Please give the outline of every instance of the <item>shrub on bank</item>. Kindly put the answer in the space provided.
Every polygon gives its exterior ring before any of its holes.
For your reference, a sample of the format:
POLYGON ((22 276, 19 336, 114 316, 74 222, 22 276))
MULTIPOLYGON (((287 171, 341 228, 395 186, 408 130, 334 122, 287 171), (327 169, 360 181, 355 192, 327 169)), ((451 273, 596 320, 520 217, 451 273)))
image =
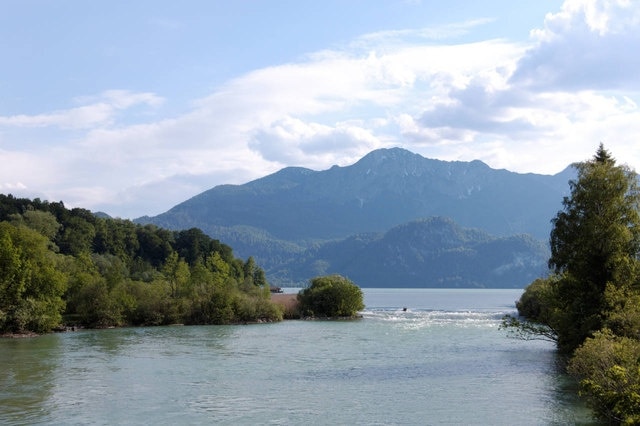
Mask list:
POLYGON ((358 311, 364 309, 363 294, 361 289, 350 280, 339 275, 324 276, 318 277, 311 280, 311 285, 298 293, 299 309, 303 316, 312 317, 352 317, 356 315, 358 311))

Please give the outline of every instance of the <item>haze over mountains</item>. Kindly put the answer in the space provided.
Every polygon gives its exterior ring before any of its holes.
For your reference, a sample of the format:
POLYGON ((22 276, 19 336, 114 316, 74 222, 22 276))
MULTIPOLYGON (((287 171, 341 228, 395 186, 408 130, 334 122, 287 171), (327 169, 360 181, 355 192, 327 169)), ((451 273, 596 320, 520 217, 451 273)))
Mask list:
POLYGON ((177 205, 161 215, 136 219, 141 223, 151 223, 171 229, 184 229, 195 227, 231 246, 239 257, 253 256, 265 270, 270 281, 277 285, 301 285, 317 274, 338 273, 348 276, 364 287, 523 287, 536 277, 545 274, 548 255, 547 243, 551 226, 550 221, 561 207, 562 197, 568 194, 568 182, 575 174, 571 167, 556 175, 521 174, 493 169, 480 161, 450 162, 428 159, 400 148, 374 150, 351 166, 330 168, 322 171, 291 167, 242 185, 219 185, 177 205))

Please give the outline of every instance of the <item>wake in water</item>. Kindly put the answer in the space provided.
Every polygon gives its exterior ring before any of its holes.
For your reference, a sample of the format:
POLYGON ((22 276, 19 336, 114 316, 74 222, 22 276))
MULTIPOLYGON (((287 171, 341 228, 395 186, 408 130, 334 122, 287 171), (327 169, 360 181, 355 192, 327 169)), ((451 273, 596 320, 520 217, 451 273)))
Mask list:
POLYGON ((502 319, 505 315, 515 315, 516 311, 512 310, 498 311, 452 311, 430 310, 419 310, 387 309, 382 308, 378 309, 365 310, 362 313, 363 318, 376 321, 394 323, 404 328, 421 328, 438 326, 442 326, 492 328, 500 326, 502 319))

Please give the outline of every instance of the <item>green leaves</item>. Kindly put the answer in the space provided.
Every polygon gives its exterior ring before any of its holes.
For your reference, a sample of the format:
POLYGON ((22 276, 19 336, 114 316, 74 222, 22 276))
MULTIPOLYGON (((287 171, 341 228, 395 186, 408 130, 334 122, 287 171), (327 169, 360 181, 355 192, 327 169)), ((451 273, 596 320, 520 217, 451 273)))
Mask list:
POLYGON ((235 258, 230 247, 194 228, 186 231, 172 231, 152 225, 141 226, 122 219, 98 218, 85 209, 67 210, 62 203, 50 203, 37 200, 18 199, 0 194, 0 332, 47 332, 61 324, 63 315, 70 324, 92 327, 104 327, 124 325, 156 325, 174 323, 209 324, 282 319, 282 314, 270 300, 269 286, 262 271, 251 257, 245 262, 235 258))
POLYGON ((640 341, 631 338, 615 336, 610 330, 605 330, 595 333, 593 338, 588 338, 581 347, 577 349, 569 365, 568 371, 580 379, 581 395, 585 397, 589 406, 594 410, 599 417, 624 424, 637 424, 640 420, 640 366, 638 357, 640 353, 640 341))
POLYGON ((352 317, 359 311, 364 309, 363 296, 361 289, 348 279, 338 275, 317 277, 311 280, 311 285, 298 294, 298 299, 300 303, 300 310, 305 316, 328 317, 352 317))
POLYGON ((0 332, 22 333, 27 331, 46 332, 60 324, 62 311, 64 304, 62 297, 67 285, 66 276, 56 268, 57 255, 49 251, 49 240, 37 232, 23 226, 14 226, 6 222, 0 222, 0 332))
POLYGON ((606 309, 604 295, 608 283, 618 288, 632 286, 638 281, 638 254, 640 250, 640 197, 635 173, 625 166, 619 166, 601 144, 593 160, 577 164, 578 178, 570 183, 571 195, 563 200, 564 208, 553 220, 553 228, 550 241, 551 251, 550 265, 560 277, 557 283, 557 304, 561 314, 558 326, 560 349, 570 353, 595 331, 602 327, 602 314, 606 309))

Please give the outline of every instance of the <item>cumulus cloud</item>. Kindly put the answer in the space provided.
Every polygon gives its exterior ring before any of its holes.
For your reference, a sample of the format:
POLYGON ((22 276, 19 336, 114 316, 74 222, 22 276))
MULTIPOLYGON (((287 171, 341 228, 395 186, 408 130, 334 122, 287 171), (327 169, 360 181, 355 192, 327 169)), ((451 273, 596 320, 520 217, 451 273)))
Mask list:
POLYGON ((446 102, 437 103, 422 115, 419 121, 424 127, 437 129, 442 128, 454 127, 479 133, 490 134, 508 134, 516 137, 528 132, 538 130, 539 123, 535 123, 526 116, 515 110, 526 101, 516 90, 493 90, 491 86, 478 82, 472 81, 462 89, 454 89, 449 92, 449 96, 446 102))
POLYGON ((264 128, 258 129, 249 146, 261 154, 263 158, 283 164, 305 164, 310 167, 317 166, 325 166, 329 164, 342 163, 345 157, 351 159, 358 156, 363 152, 368 152, 381 146, 380 141, 367 129, 348 123, 338 123, 335 127, 314 123, 307 123, 295 118, 285 117, 264 128))
POLYGON ((543 29, 532 31, 532 45, 519 55, 508 56, 507 63, 476 73, 459 73, 454 83, 450 80, 453 73, 446 73, 441 89, 428 105, 418 114, 404 115, 398 121, 402 134, 415 145, 426 147, 422 150, 439 158, 458 159, 482 159, 494 167, 503 167, 518 171, 557 172, 571 162, 590 157, 597 144, 601 141, 625 158, 638 162, 637 154, 632 153, 635 142, 632 137, 639 130, 637 101, 639 92, 640 58, 633 52, 640 51, 640 3, 628 1, 567 0, 559 12, 546 15, 543 29))
POLYGON ((536 44, 520 61, 512 80, 514 84, 524 84, 538 90, 640 90, 640 57, 637 53, 640 49, 640 8, 637 2, 629 0, 566 0, 560 12, 546 15, 544 28, 531 32, 536 44))

